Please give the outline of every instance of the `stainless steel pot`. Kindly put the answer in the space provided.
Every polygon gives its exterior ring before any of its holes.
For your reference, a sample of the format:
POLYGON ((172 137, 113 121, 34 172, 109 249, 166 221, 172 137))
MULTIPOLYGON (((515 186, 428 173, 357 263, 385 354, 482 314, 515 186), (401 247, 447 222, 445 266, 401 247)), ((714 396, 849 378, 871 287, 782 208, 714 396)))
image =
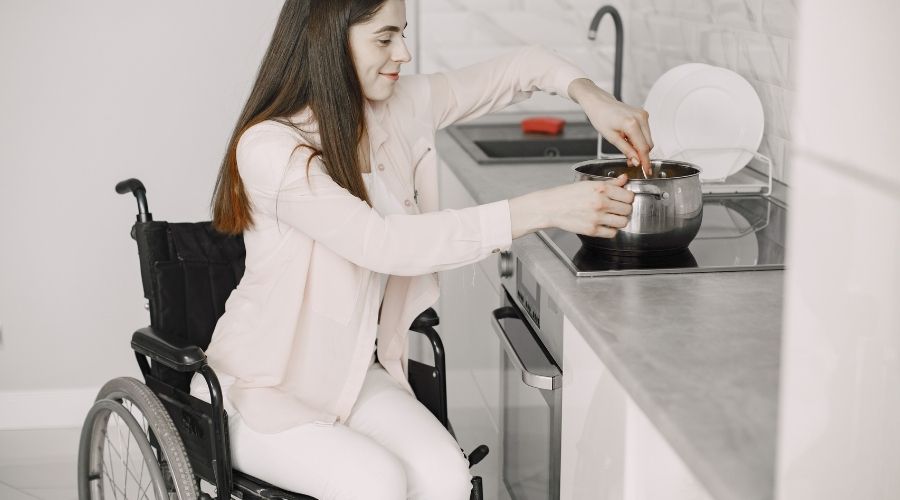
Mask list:
POLYGON ((578 235, 585 246, 604 252, 631 255, 655 255, 678 252, 686 248, 696 235, 701 225, 703 205, 698 166, 685 162, 658 160, 652 160, 653 176, 645 179, 639 167, 630 166, 625 159, 596 159, 578 163, 572 167, 575 172, 575 181, 589 180, 596 181, 606 181, 625 173, 629 179, 625 187, 635 193, 633 212, 627 225, 618 231, 614 238, 606 238, 578 235))

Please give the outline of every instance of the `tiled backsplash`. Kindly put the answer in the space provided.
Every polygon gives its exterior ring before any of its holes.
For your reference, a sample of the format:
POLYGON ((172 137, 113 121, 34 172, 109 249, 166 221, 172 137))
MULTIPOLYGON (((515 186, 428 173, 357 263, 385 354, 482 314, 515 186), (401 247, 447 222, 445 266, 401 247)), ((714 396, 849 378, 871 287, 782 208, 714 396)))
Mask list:
MULTIPOLYGON (((587 40, 588 25, 597 9, 606 4, 614 5, 624 18, 625 56, 623 72, 623 101, 641 106, 653 84, 666 70, 683 63, 700 61, 737 71, 752 84, 761 98, 766 115, 765 132, 759 151, 773 159, 776 179, 788 180, 791 137, 789 124, 794 98, 794 81, 790 62, 794 43, 797 0, 616 0, 609 2, 590 0, 420 0, 418 29, 419 69, 423 72, 439 71, 476 62, 527 44, 539 44, 552 48, 583 69, 602 87, 611 91, 613 74, 614 34, 612 19, 603 19, 595 42, 587 40)), ((579 109, 574 104, 556 97, 542 95, 515 106, 513 110, 538 112, 579 109)))

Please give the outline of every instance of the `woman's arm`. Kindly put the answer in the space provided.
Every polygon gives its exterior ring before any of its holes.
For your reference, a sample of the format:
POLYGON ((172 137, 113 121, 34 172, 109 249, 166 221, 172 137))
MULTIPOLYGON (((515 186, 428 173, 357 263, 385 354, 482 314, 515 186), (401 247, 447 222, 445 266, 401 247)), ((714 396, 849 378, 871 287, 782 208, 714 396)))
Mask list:
POLYGON ((432 116, 435 129, 440 129, 462 120, 470 120, 528 98, 535 91, 551 92, 567 97, 570 83, 586 76, 584 72, 543 47, 530 46, 496 58, 455 70, 427 75, 431 92, 432 116))
POLYGON ((580 78, 571 82, 568 88, 568 93, 571 99, 580 104, 594 127, 611 143, 617 147, 636 166, 640 164, 648 176, 651 174, 649 152, 653 147, 648 120, 649 116, 645 110, 627 105, 617 100, 611 95, 598 87, 590 79, 580 78))
POLYGON ((510 247, 512 239, 551 226, 591 236, 612 237, 617 229, 626 226, 634 195, 622 187, 627 180, 623 177, 607 182, 584 181, 534 192, 515 198, 458 210, 448 210, 411 215, 391 215, 384 217, 366 203, 335 183, 323 170, 319 159, 313 160, 307 173, 308 148, 297 148, 297 137, 285 131, 282 126, 263 123, 252 127, 241 136, 237 150, 239 172, 253 204, 254 213, 271 217, 302 232, 344 258, 362 267, 386 274, 419 275, 463 266, 481 260, 490 254, 510 247))
POLYGON ((625 226, 632 211, 633 193, 623 188, 628 179, 624 175, 606 182, 583 181, 534 192, 509 200, 512 237, 514 239, 534 231, 550 227, 557 227, 568 231, 591 236, 610 238, 615 236, 617 229, 625 226))
POLYGON ((323 170, 319 159, 313 160, 307 173, 308 148, 297 148, 297 138, 275 125, 260 124, 245 132, 238 143, 237 156, 240 175, 251 198, 255 216, 267 216, 304 233, 337 254, 362 267, 385 274, 406 275, 419 275, 458 267, 481 260, 493 252, 509 248, 512 234, 508 201, 502 201, 459 210, 449 210, 412 215, 391 215, 383 217, 366 203, 335 183, 323 170))

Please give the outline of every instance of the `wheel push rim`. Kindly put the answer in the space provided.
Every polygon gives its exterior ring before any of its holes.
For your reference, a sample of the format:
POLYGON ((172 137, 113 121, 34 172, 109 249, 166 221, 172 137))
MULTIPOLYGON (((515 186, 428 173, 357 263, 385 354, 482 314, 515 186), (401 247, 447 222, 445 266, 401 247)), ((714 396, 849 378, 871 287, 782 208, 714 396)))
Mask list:
POLYGON ((95 402, 86 419, 93 424, 82 429, 82 442, 89 440, 89 446, 81 446, 82 452, 91 454, 86 460, 79 460, 79 467, 87 466, 90 470, 80 471, 79 477, 86 479, 80 486, 81 499, 138 499, 170 500, 179 496, 173 491, 170 497, 165 479, 159 465, 157 452, 153 449, 148 438, 151 431, 146 420, 135 406, 125 398, 122 403, 107 399, 95 402), (135 417, 135 413, 142 417, 143 424, 135 417))

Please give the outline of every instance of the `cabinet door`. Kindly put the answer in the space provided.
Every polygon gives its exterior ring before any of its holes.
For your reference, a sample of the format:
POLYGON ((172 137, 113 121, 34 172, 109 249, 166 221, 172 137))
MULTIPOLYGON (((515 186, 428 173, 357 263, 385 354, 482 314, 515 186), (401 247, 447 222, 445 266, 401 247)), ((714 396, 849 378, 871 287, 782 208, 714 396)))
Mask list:
MULTIPOLYGON (((501 481, 500 411, 501 347, 491 325, 491 312, 500 306, 499 277, 488 275, 491 270, 496 274, 496 255, 479 263, 440 273, 441 298, 439 304, 441 323, 441 334, 445 347, 447 363, 447 384, 449 417, 461 447, 468 452, 483 443, 491 449, 489 455, 472 470, 473 474, 482 476, 485 498, 505 500, 509 498, 501 481)), ((475 201, 456 177, 442 163, 439 173, 441 209, 458 209, 476 205, 475 201)))
POLYGON ((624 498, 626 418, 626 395, 619 384, 568 320, 563 321, 563 386, 560 489, 560 500, 620 500, 624 498))
POLYGON ((709 494, 642 411, 628 397, 627 404, 627 419, 625 496, 626 500, 648 500, 664 498, 675 500, 712 500, 709 494))
POLYGON ((712 500, 708 493, 643 412, 628 395, 577 330, 565 319, 564 324, 563 411, 561 455, 561 500, 712 500))

